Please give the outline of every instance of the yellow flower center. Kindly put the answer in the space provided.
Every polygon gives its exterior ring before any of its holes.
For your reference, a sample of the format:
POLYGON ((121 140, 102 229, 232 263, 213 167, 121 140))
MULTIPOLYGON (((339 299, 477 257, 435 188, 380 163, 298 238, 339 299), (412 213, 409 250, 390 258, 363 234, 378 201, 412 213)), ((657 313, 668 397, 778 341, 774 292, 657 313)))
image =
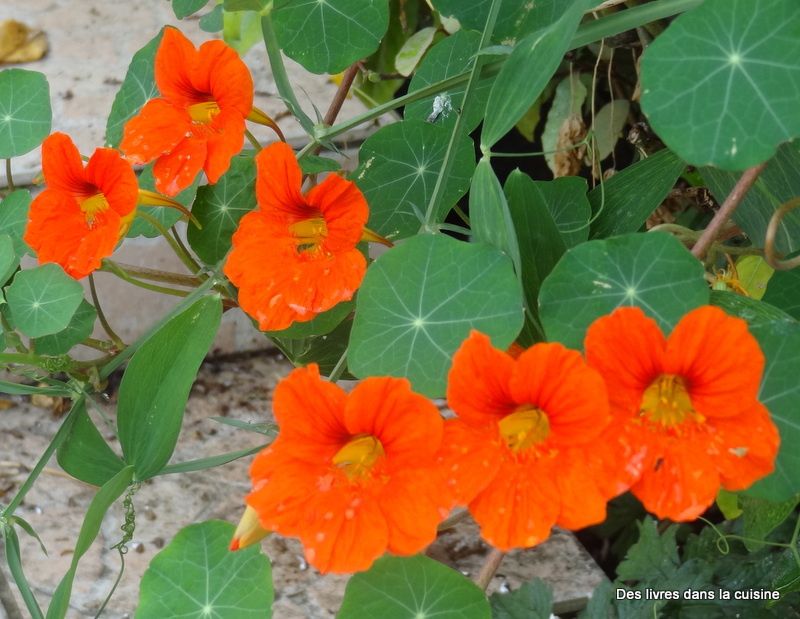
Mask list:
POLYGON ((290 231, 296 242, 298 251, 317 248, 325 239, 328 233, 328 229, 324 219, 321 217, 315 217, 296 222, 290 226, 290 231))
POLYGON ((110 207, 103 193, 98 193, 80 202, 80 208, 84 213, 87 224, 92 228, 97 214, 105 211, 110 207))
POLYGON ((189 114, 193 121, 202 124, 208 124, 212 122, 213 118, 219 114, 221 110, 216 101, 209 101, 195 104, 188 107, 189 114))
POLYGON ((531 406, 523 406, 514 412, 502 418, 499 423, 499 430, 509 449, 516 453, 542 443, 548 436, 550 432, 550 427, 547 415, 542 411, 531 406))
POLYGON ((386 454, 381 443, 376 437, 369 435, 358 435, 353 438, 334 455, 332 462, 344 471, 348 478, 352 480, 363 477, 369 473, 376 462, 386 454))
POLYGON ((665 374, 653 381, 643 394, 640 410, 640 414, 645 416, 651 421, 668 428, 682 424, 687 418, 702 422, 705 418, 694 410, 685 382, 681 376, 665 374))

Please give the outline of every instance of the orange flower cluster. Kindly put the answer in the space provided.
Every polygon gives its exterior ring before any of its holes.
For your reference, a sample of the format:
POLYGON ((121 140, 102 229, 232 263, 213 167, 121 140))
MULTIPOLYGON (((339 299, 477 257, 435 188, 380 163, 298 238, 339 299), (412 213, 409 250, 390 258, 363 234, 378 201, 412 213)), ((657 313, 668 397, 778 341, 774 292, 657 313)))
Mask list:
POLYGON ((536 545, 548 537, 554 524, 575 530, 604 520, 608 500, 629 489, 658 517, 681 521, 695 519, 712 503, 719 489, 741 490, 772 471, 779 443, 778 432, 757 396, 764 366, 763 355, 745 323, 709 305, 687 313, 668 338, 638 308, 623 308, 597 320, 586 333, 585 356, 554 343, 540 343, 512 355, 492 347, 488 337, 474 331, 455 354, 448 381, 447 402, 458 417, 443 420, 429 401, 411 391, 405 379, 367 378, 349 394, 320 378, 316 365, 294 371, 275 390, 274 413, 281 430, 279 438, 255 459, 251 471, 253 490, 247 497, 248 508, 232 542, 232 550, 247 546, 272 531, 302 539, 308 561, 323 572, 351 572, 365 569, 385 551, 403 555, 419 552, 434 539, 437 525, 455 505, 466 505, 489 543, 502 550, 536 545))

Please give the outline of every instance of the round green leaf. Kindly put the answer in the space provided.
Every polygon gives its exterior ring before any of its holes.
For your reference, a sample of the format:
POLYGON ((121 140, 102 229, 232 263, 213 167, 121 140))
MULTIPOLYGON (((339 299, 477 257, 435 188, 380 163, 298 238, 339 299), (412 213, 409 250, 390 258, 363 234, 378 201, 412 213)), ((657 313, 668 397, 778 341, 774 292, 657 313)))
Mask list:
POLYGON ((16 254, 13 241, 9 235, 5 234, 0 234, 0 285, 5 284, 19 264, 19 259, 16 254))
POLYGON ((46 264, 39 267, 18 272, 5 294, 15 323, 21 332, 30 337, 38 337, 58 333, 68 326, 83 298, 83 288, 77 281, 66 274, 61 267, 55 264, 46 264))
POLYGON ((31 193, 25 189, 18 189, 5 197, 0 204, 0 233, 10 236, 14 244, 16 256, 20 258, 26 253, 30 253, 30 249, 22 239, 28 219, 28 213, 31 201, 31 193))
POLYGON ((269 338, 276 337, 282 339, 297 339, 314 337, 327 335, 343 322, 348 315, 353 312, 355 305, 355 301, 351 301, 341 302, 330 309, 317 315, 314 319, 306 322, 296 322, 286 329, 279 331, 265 332, 269 338))
POLYGON ((452 356, 473 328, 486 333, 501 348, 508 346, 520 331, 523 321, 523 302, 520 286, 509 259, 502 253, 486 245, 464 243, 442 235, 420 235, 407 240, 380 257, 368 270, 359 292, 348 354, 349 369, 357 376, 386 375, 408 377, 417 391, 433 397, 443 396, 452 356))
MULTIPOLYGON (((365 141, 359 152, 359 166, 353 174, 353 178, 366 197, 370 207, 369 228, 394 240, 412 235, 419 231, 449 144, 450 130, 417 120, 407 120, 383 127, 365 141)), ((445 183, 438 220, 441 221, 449 210, 468 191, 475 166, 474 143, 464 135, 457 143, 451 172, 445 183)))
POLYGON ((226 522, 212 520, 186 527, 177 534, 170 544, 154 557, 141 581, 139 603, 135 619, 163 619, 167 617, 180 617, 186 619, 266 619, 270 617, 273 592, 269 560, 262 554, 258 545, 234 552, 227 549, 236 527, 226 522))
MULTIPOLYGON (((480 45, 480 34, 473 31, 460 31, 436 43, 425 56, 411 79, 408 90, 409 94, 435 83, 462 73, 470 69, 480 45)), ((441 95, 431 96, 409 104, 404 111, 404 117, 408 119, 427 120, 433 116, 435 98, 445 96, 448 104, 434 121, 438 125, 452 128, 458 115, 458 110, 463 108, 464 86, 459 86, 441 95)), ((478 83, 471 95, 472 102, 461 124, 467 133, 471 132, 482 120, 492 82, 490 78, 478 83)))
POLYGON ((44 75, 38 72, 19 69, 8 69, 0 72, 0 158, 10 158, 22 155, 36 148, 50 132, 52 115, 50 103, 49 85, 44 75))
POLYGON ((377 49, 388 27, 389 11, 387 0, 276 0, 273 9, 273 21, 279 44, 285 53, 313 73, 339 73, 356 61, 368 56, 377 49))
POLYGON ((37 354, 50 355, 57 355, 67 353, 71 348, 84 340, 91 335, 97 315, 95 307, 83 299, 66 328, 54 334, 35 338, 35 350, 37 354))
POLYGON ((383 557, 377 560, 369 571, 354 575, 348 583, 337 619, 363 619, 367 617, 386 619, 421 619, 425 618, 448 619, 491 619, 490 606, 483 592, 474 584, 458 572, 425 556, 418 555, 411 557, 383 557))
POLYGON ((197 190, 197 196, 192 211, 202 226, 202 230, 190 222, 188 229, 188 239, 192 248, 206 264, 215 264, 226 255, 231 245, 231 238, 244 214, 256 208, 255 183, 256 167, 251 157, 237 156, 232 159, 230 168, 219 180, 216 184, 203 186, 197 190))
MULTIPOLYGON (((167 230, 180 220, 183 215, 177 209, 166 207, 138 206, 136 212, 144 212, 158 220, 167 230)), ((160 233, 154 226, 143 218, 136 216, 133 221, 126 235, 129 239, 140 236, 151 238, 159 237, 160 233)), ((202 175, 198 175, 191 185, 172 198, 188 209, 192 207, 202 175)), ((156 193, 155 180, 153 174, 153 162, 142 169, 139 179, 139 187, 156 193)), ((190 230, 195 224, 189 223, 190 230)))
POLYGON ((769 159, 780 143, 800 135, 800 114, 796 108, 800 96, 800 10, 796 0, 708 0, 696 8, 680 16, 646 49, 641 62, 642 96, 641 105, 652 126, 665 143, 687 162, 696 165, 711 165, 730 170, 740 170, 769 159))
POLYGON ((208 0, 172 0, 172 9, 178 19, 183 19, 195 13, 201 9, 207 4, 208 0))
POLYGON ((685 313, 698 306, 708 303, 709 291, 703 276, 703 267, 676 238, 664 233, 638 233, 601 240, 586 242, 568 251, 545 280, 539 294, 539 311, 541 320, 549 340, 558 341, 572 348, 581 349, 587 327, 596 319, 621 306, 637 306, 657 321, 662 330, 668 333, 685 313))

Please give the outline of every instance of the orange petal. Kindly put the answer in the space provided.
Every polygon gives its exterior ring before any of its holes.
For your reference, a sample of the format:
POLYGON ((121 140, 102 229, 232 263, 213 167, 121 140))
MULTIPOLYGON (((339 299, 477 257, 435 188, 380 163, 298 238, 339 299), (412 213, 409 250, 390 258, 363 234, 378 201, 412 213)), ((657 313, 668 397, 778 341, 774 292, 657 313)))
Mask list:
POLYGON ((85 192, 87 183, 83 164, 79 151, 69 136, 63 133, 56 132, 46 138, 42 145, 42 164, 43 172, 47 186, 53 189, 74 194, 80 194, 85 192))
POLYGON ((355 184, 335 174, 329 174, 324 180, 309 191, 306 197, 308 204, 321 212, 327 225, 328 235, 324 243, 324 248, 329 251, 336 252, 353 248, 360 240, 369 215, 369 211, 366 200, 361 192, 355 184))
POLYGON ((171 103, 181 109, 198 102, 198 93, 192 82, 191 77, 198 63, 198 53, 191 41, 177 29, 173 27, 166 27, 155 57, 155 80, 161 95, 171 103))
POLYGON ((170 153, 160 156, 153 167, 156 189, 165 195, 174 196, 191 185, 202 168, 205 160, 207 151, 205 140, 192 137, 187 137, 180 142, 170 153))
POLYGON ((639 423, 616 416, 588 450, 592 457, 587 460, 601 492, 608 498, 612 498, 626 491, 640 478, 647 459, 649 447, 654 437, 639 423))
POLYGON ((321 378, 317 364, 311 364, 306 367, 295 369, 277 385, 274 392, 273 403, 274 416, 280 428, 280 435, 284 442, 292 442, 294 457, 323 462, 330 459, 335 453, 351 436, 345 425, 345 408, 347 396, 341 388, 321 378))
POLYGON ((244 119, 237 113, 225 109, 215 117, 212 123, 212 130, 207 133, 207 156, 204 167, 209 183, 214 184, 229 169, 231 158, 241 151, 243 146, 245 125, 244 119))
POLYGON ((97 148, 86 166, 86 177, 88 181, 96 186, 104 195, 110 207, 122 217, 131 213, 136 207, 138 199, 138 183, 134 172, 130 164, 124 160, 116 150, 105 148, 97 148))
POLYGON ((603 380, 598 372, 587 366, 580 354, 557 343, 538 343, 522 353, 515 364, 510 382, 511 391, 515 402, 532 405, 546 413, 551 428, 547 441, 554 445, 571 446, 588 442, 596 438, 610 420, 608 398, 603 380))
POLYGON ((174 106, 161 97, 147 102, 136 116, 129 120, 125 125, 120 148, 128 160, 135 164, 144 164, 172 151, 192 131, 191 120, 186 112, 174 106))
POLYGON ((445 422, 441 448, 438 458, 439 467, 445 478, 446 490, 453 495, 454 504, 467 505, 488 485, 494 482, 504 456, 504 449, 499 442, 496 430, 489 432, 473 428, 459 419, 450 419, 445 422))
POLYGON ((602 472, 592 468, 589 461, 597 457, 597 453, 580 448, 564 450, 558 457, 556 481, 560 497, 560 508, 557 525, 574 531, 604 521, 606 514, 606 504, 609 497, 601 491, 603 481, 599 476, 602 472))
POLYGON ((533 546, 546 540, 558 516, 560 499, 556 482, 558 471, 546 462, 539 462, 536 467, 517 463, 509 459, 502 464, 496 477, 477 497, 468 507, 481 529, 481 535, 489 543, 502 551, 533 546))
POLYGON ((209 93, 223 111, 235 112, 243 120, 251 112, 253 101, 253 82, 248 68, 235 51, 222 41, 206 41, 199 47, 196 64, 191 67, 191 81, 195 89, 203 93, 209 93))
POLYGON ((260 151, 255 158, 257 168, 256 193, 259 206, 264 212, 278 217, 301 218, 307 218, 309 210, 300 191, 302 179, 302 173, 293 150, 290 146, 282 142, 278 142, 268 146, 260 151))
POLYGON ((663 334, 654 320, 646 316, 640 308, 624 307, 596 320, 587 331, 585 342, 585 351, 588 364, 600 372, 606 383, 610 400, 615 409, 631 415, 638 412, 644 391, 656 377, 663 372, 663 360, 666 341, 663 334))
POLYGON ((688 440, 688 436, 674 439, 663 445, 657 457, 649 458, 640 479, 631 489, 633 493, 643 504, 646 509, 661 519, 667 518, 677 522, 695 520, 713 503, 720 486, 720 479, 713 461, 706 452, 708 436, 702 435, 696 440, 688 440))
POLYGON ((512 397, 509 384, 515 362, 509 355, 493 347, 487 335, 473 330, 454 355, 448 378, 447 397, 449 406, 455 411, 462 420, 471 425, 478 426, 496 423, 499 419, 513 411, 517 404, 512 397))
POLYGON ((720 475, 724 488, 735 491, 746 489, 757 480, 771 473, 774 469, 774 465, 780 442, 778 431, 765 406, 758 403, 748 411, 734 417, 714 418, 713 423, 715 433, 713 440, 711 453, 720 475))
POLYGON ((345 406, 344 421, 350 435, 368 434, 377 437, 381 443, 392 471, 423 466, 429 461, 430 465, 442 442, 443 421, 438 410, 430 400, 412 391, 408 380, 388 377, 370 377, 358 384, 349 395, 345 406))
POLYGON ((683 317, 668 339, 664 365, 665 372, 682 376, 687 379, 691 399, 695 409, 706 417, 722 417, 735 415, 754 407, 764 368, 764 357, 755 339, 749 332, 745 321, 728 315, 718 307, 704 306, 691 311, 683 317))

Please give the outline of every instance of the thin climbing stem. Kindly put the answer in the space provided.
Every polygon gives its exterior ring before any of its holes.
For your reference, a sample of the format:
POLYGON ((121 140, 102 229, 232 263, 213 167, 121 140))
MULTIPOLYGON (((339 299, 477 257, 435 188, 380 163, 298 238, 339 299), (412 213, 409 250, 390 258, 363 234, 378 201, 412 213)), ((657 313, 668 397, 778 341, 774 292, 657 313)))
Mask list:
POLYGON ((490 552, 486 557, 475 580, 476 585, 482 590, 486 591, 493 577, 500 565, 506 553, 496 548, 492 548, 490 552))
POLYGON ((140 211, 136 215, 142 218, 157 230, 166 240, 176 255, 192 274, 198 273, 201 269, 191 256, 180 246, 170 234, 166 227, 157 219, 148 213, 140 211))
POLYGON ((15 186, 13 181, 11 165, 11 159, 7 158, 5 161, 5 165, 7 186, 9 193, 15 191, 15 186))
POLYGON ((765 237, 764 250, 765 259, 770 266, 776 270, 790 270, 800 266, 800 256, 796 256, 791 259, 783 259, 775 247, 777 240, 778 231, 783 218, 790 212, 800 206, 800 198, 795 198, 783 204, 777 209, 770 219, 767 228, 765 237))
POLYGON ((756 181, 763 170, 766 166, 766 162, 760 164, 747 169, 741 176, 734 187, 701 235, 691 250, 694 256, 702 260, 716 239, 725 224, 739 206, 747 193, 756 181))
POLYGON ((175 226, 173 226, 170 230, 172 234, 173 238, 181 250, 191 263, 193 266, 195 274, 203 270, 202 265, 194 259, 190 250, 182 240, 175 226))
POLYGON ((336 383, 340 379, 347 367, 347 347, 343 352, 341 356, 332 370, 328 378, 329 382, 336 383))
POLYGON ((133 277, 117 264, 107 260, 104 263, 103 270, 115 275, 124 281, 133 285, 150 291, 172 296, 184 297, 188 296, 189 291, 175 289, 148 283, 140 280, 133 277))
POLYGON ((195 287, 201 284, 204 280, 199 277, 154 269, 122 263, 105 258, 103 265, 112 265, 111 268, 103 268, 102 266, 100 270, 114 272, 110 270, 115 267, 123 270, 128 274, 136 278, 189 287, 195 287))
POLYGON ((98 315, 98 318, 104 330, 114 344, 119 349, 123 349, 125 345, 121 338, 117 334, 110 325, 104 313, 97 294, 95 282, 93 274, 89 274, 88 278, 89 282, 90 292, 92 300, 98 315))

